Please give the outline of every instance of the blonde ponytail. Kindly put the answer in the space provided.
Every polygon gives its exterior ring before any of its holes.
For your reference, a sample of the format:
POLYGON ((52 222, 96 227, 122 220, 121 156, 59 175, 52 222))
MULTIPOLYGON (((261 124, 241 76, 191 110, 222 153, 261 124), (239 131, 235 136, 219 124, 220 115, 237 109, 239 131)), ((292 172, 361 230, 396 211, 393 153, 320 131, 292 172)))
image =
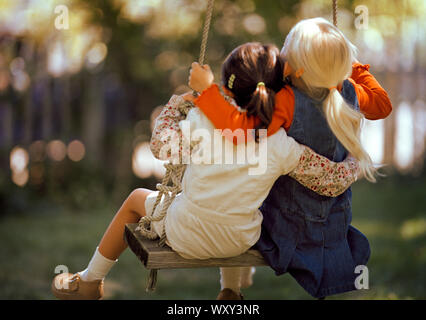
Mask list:
POLYGON ((361 171, 367 180, 375 182, 376 170, 369 155, 363 147, 360 138, 360 131, 364 116, 349 106, 344 100, 336 86, 351 75, 352 69, 352 63, 355 59, 357 49, 337 28, 323 18, 314 18, 300 21, 291 30, 285 41, 281 54, 293 70, 303 70, 302 76, 292 76, 293 85, 316 101, 323 101, 324 113, 330 128, 336 137, 342 144, 359 162, 361 171))
POLYGON ((360 138, 360 130, 364 118, 362 114, 351 108, 344 100, 340 93, 334 87, 330 92, 323 102, 324 113, 330 128, 336 137, 348 151, 352 155, 359 160, 360 170, 367 180, 374 183, 376 180, 375 176, 376 170, 369 155, 362 146, 360 138))

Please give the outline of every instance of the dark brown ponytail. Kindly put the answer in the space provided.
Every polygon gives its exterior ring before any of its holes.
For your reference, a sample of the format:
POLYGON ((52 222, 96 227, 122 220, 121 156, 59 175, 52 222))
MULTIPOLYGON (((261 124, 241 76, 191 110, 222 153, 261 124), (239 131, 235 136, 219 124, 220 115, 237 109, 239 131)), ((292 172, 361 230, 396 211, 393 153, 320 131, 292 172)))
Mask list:
MULTIPOLYGON (((242 108, 246 109, 249 115, 257 116, 260 120, 259 125, 254 129, 266 129, 270 124, 274 110, 275 98, 275 93, 279 91, 283 85, 283 63, 279 55, 279 51, 277 47, 273 45, 263 45, 259 43, 247 43, 238 47, 232 51, 225 61, 222 68, 222 82, 225 87, 233 93, 237 104, 242 108)), ((258 141, 258 130, 256 130, 256 141, 258 141)))

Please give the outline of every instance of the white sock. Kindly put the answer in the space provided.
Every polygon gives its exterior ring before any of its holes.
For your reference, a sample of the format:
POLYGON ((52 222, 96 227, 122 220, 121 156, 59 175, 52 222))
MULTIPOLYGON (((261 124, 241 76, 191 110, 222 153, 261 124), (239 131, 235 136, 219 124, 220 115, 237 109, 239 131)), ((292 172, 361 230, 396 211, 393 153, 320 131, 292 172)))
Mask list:
POLYGON ((225 268, 220 268, 220 273, 221 277, 220 281, 222 290, 226 288, 228 288, 232 290, 237 293, 240 293, 240 289, 241 269, 243 268, 237 267, 227 267, 225 268))
POLYGON ((253 283, 253 276, 256 270, 255 267, 242 267, 241 275, 241 279, 240 284, 241 284, 241 288, 246 288, 250 287, 253 283))
POLYGON ((97 247, 93 256, 88 265, 86 269, 78 273, 83 281, 103 280, 113 266, 118 260, 111 260, 103 256, 99 251, 97 247))

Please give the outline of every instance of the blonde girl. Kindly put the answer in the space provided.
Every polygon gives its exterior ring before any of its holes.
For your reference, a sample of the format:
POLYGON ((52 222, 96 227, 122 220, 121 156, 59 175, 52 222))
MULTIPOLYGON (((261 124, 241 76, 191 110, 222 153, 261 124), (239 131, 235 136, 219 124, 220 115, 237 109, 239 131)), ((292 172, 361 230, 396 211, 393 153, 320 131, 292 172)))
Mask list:
MULTIPOLYGON (((360 143, 360 128, 363 117, 374 120, 384 118, 391 112, 392 106, 386 92, 369 72, 369 66, 358 63, 356 59, 356 49, 338 28, 322 18, 315 18, 301 21, 294 26, 286 38, 281 55, 285 62, 283 76, 288 82, 275 96, 275 109, 267 134, 273 134, 282 126, 291 137, 333 161, 341 161, 350 153, 360 161, 361 171, 368 180, 375 181, 375 169, 369 156, 360 143)), ((319 298, 355 289, 355 266, 366 264, 370 254, 370 247, 367 238, 350 224, 352 217, 350 188, 341 195, 335 198, 320 195, 302 186, 290 176, 282 176, 276 182, 260 209, 263 215, 262 232, 256 245, 277 275, 289 272, 309 294, 319 298)), ((195 66, 191 72, 190 84, 192 88, 203 93, 194 102, 214 124, 217 128, 233 130, 255 128, 260 119, 240 112, 225 100, 221 93, 220 87, 212 83, 212 76, 208 68, 195 66)), ((228 79, 222 77, 222 86, 229 90, 228 79)), ((229 281, 237 292, 235 282, 229 281)), ((236 77, 233 84, 241 80, 236 77)))

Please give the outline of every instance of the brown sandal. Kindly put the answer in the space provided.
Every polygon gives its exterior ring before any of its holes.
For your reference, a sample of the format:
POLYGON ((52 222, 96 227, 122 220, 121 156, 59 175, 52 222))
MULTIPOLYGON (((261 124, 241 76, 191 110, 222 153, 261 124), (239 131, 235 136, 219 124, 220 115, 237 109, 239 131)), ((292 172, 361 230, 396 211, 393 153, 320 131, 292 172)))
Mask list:
POLYGON ((243 296, 241 293, 237 293, 234 291, 228 288, 225 288, 221 290, 216 299, 217 300, 244 300, 243 296))
POLYGON ((103 280, 87 281, 83 281, 78 273, 74 274, 66 273, 61 273, 54 278, 52 282, 51 289, 53 293, 58 299, 65 300, 98 300, 102 298, 104 293, 103 286, 104 282, 103 280))

